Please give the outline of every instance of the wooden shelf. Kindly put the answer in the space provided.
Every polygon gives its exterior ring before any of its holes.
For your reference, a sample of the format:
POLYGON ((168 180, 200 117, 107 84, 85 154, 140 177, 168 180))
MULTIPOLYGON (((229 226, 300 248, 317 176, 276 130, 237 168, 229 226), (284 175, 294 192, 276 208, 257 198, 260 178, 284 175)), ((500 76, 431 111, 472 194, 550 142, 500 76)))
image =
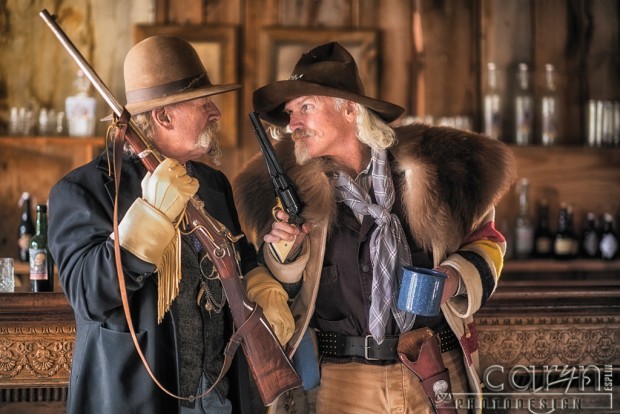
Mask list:
POLYGON ((29 192, 33 198, 33 204, 45 203, 48 198, 50 188, 63 176, 70 171, 92 160, 102 151, 105 145, 105 140, 103 136, 85 137, 53 136, 0 136, 0 166, 3 173, 2 179, 3 185, 0 189, 0 212, 2 212, 2 222, 0 226, 3 230, 0 240, 0 257, 10 257, 16 255, 16 239, 10 235, 17 235, 17 229, 21 212, 18 202, 23 191, 29 192))
POLYGON ((103 137, 99 136, 71 137, 73 136, 0 136, 0 141, 5 142, 16 142, 20 143, 27 142, 49 144, 65 144, 73 142, 76 144, 80 143, 83 144, 91 144, 89 143, 100 145, 103 143, 103 137))
POLYGON ((542 259, 531 259, 525 260, 509 259, 505 261, 504 272, 534 273, 557 272, 620 272, 620 260, 609 261, 599 260, 578 259, 568 260, 542 259))
POLYGON ((534 282, 565 283, 582 283, 586 285, 613 283, 620 283, 620 260, 611 261, 580 259, 566 260, 540 259, 524 260, 510 259, 506 261, 500 279, 500 284, 520 282, 528 284, 534 282))

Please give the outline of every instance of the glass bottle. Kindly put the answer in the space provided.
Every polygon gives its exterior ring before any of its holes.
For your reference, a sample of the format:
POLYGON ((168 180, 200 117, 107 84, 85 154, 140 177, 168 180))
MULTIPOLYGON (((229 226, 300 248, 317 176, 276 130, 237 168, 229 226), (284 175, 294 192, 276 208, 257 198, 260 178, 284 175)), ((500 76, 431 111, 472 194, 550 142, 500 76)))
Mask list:
POLYGON ((494 139, 500 139, 502 127, 501 106, 501 101, 498 89, 498 75, 495 63, 488 63, 487 68, 487 89, 485 94, 483 103, 484 117, 484 133, 488 136, 494 139))
POLYGON ((541 100, 541 143, 545 146, 550 146, 556 144, 557 135, 558 119, 557 91, 556 90, 554 66, 551 64, 545 64, 545 85, 541 100))
POLYGON ((534 252, 536 257, 541 258, 549 258, 553 256, 553 245, 554 237, 549 226, 549 207, 546 199, 542 199, 539 203, 537 217, 537 223, 534 235, 534 252))
POLYGON ((517 80, 518 86, 515 98, 515 143, 520 146, 530 145, 532 143, 533 121, 533 100, 530 85, 529 67, 525 62, 518 65, 517 80))
POLYGON ((502 217, 498 224, 498 228, 499 232, 503 235, 506 241, 506 248, 504 256, 504 260, 513 259, 514 257, 514 227, 511 223, 506 217, 502 217))
POLYGON ((88 95, 88 91, 90 83, 82 71, 78 70, 74 85, 78 94, 66 98, 65 103, 65 109, 68 126, 68 131, 70 136, 90 136, 94 135, 95 123, 95 119, 96 99, 88 95))
POLYGON ((580 255, 585 258, 592 259, 600 257, 599 252, 599 247, 600 239, 597 227, 597 222, 596 215, 592 212, 588 212, 584 224, 581 236, 580 245, 580 255))
POLYGON ((530 215, 529 191, 530 185, 528 178, 520 178, 518 185, 518 213, 515 225, 515 257, 519 259, 528 258, 532 256, 534 244, 534 230, 530 215))
POLYGON ((558 224, 557 231, 554 238, 554 257, 557 259, 572 259, 574 256, 576 241, 573 225, 572 216, 572 208, 564 203, 561 203, 558 219, 558 224))
POLYGON ((36 232, 31 241, 29 255, 30 253, 30 274, 31 288, 32 292, 49 292, 53 291, 54 285, 54 262, 47 245, 47 229, 48 225, 47 216, 47 206, 40 203, 37 207, 36 232))
POLYGON ((18 204, 21 206, 22 210, 20 221, 18 228, 18 237, 17 241, 18 253, 17 257, 20 262, 29 262, 29 248, 31 239, 35 233, 35 229, 31 211, 31 198, 29 192, 23 192, 18 204))
POLYGON ((600 243, 599 246, 602 259, 607 260, 615 260, 618 256, 618 249, 619 245, 618 236, 614 229, 613 216, 609 213, 605 213, 603 217, 603 229, 601 233, 600 243))

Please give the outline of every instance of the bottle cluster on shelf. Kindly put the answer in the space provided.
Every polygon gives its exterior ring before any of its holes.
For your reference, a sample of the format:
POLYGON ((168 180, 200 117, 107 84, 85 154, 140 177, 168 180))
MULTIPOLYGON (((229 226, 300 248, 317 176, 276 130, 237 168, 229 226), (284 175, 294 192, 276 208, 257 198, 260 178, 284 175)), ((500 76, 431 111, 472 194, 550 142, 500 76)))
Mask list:
MULTIPOLYGON (((484 83, 482 110, 482 131, 490 137, 521 146, 534 145, 552 146, 560 143, 561 139, 558 135, 561 118, 557 76, 554 64, 546 63, 538 75, 543 79, 541 90, 534 90, 532 79, 534 73, 526 63, 519 63, 514 74, 508 77, 504 83, 500 82, 501 71, 495 63, 489 62, 486 69, 486 79, 484 83)), ((620 147, 620 101, 589 99, 584 105, 584 117, 585 121, 584 134, 584 144, 593 147, 620 147)))
POLYGON ((8 134, 11 136, 30 136, 34 135, 47 136, 61 136, 66 135, 66 127, 65 112, 43 107, 36 111, 28 107, 11 107, 9 117, 8 134))
MULTIPOLYGON (((557 141, 557 128, 559 120, 555 74, 554 66, 550 64, 544 64, 544 88, 539 95, 539 102, 534 102, 534 91, 532 85, 530 69, 527 63, 518 64, 513 84, 515 88, 506 88, 513 91, 513 120, 514 129, 512 133, 515 144, 524 146, 538 143, 547 146, 555 145, 557 141), (539 117, 539 130, 535 132, 535 117, 539 117)), ((504 119, 502 108, 504 107, 503 99, 508 99, 508 94, 501 94, 499 84, 499 72, 496 64, 491 62, 487 64, 486 79, 486 86, 483 97, 483 132, 491 138, 508 141, 508 137, 503 136, 508 120, 504 119)))
POLYGON ((518 185, 518 212, 514 227, 514 245, 510 252, 509 257, 513 256, 517 259, 543 258, 566 259, 574 259, 578 258, 612 260, 620 258, 619 251, 619 239, 614 216, 608 212, 598 215, 591 211, 586 213, 580 230, 576 229, 573 206, 561 201, 557 215, 555 229, 551 225, 552 220, 548 202, 544 198, 537 201, 536 215, 531 214, 530 207, 530 186, 528 178, 520 178, 518 185))
POLYGON ((24 106, 11 108, 9 114, 8 134, 12 136, 30 136, 34 135, 45 136, 60 136, 67 135, 75 137, 93 136, 95 132, 96 116, 96 99, 88 94, 90 84, 83 72, 79 69, 74 84, 76 95, 66 97, 64 111, 56 111, 55 109, 42 106, 39 110, 24 106))
POLYGON ((587 145, 591 147, 620 147, 620 101, 600 100, 591 99, 588 102, 586 111, 587 145))

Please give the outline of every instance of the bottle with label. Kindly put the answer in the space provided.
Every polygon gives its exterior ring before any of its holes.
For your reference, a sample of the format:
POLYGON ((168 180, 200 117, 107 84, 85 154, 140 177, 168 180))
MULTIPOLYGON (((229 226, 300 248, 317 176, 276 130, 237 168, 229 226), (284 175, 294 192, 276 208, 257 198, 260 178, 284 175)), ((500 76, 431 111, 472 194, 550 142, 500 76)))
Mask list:
POLYGON ((518 204, 519 202, 518 214, 515 225, 515 257, 519 259, 528 258, 532 256, 534 245, 534 230, 532 221, 530 216, 529 193, 530 184, 528 178, 520 178, 518 185, 518 204))
POLYGON ((67 119, 69 135, 78 137, 94 135, 95 125, 95 121, 96 99, 88 95, 88 91, 90 83, 82 71, 79 69, 74 85, 78 94, 66 98, 65 105, 65 110, 67 119))
POLYGON ((533 107, 534 107, 530 84, 529 68, 525 62, 518 65, 517 80, 517 91, 515 97, 515 143, 520 146, 523 146, 532 144, 533 124, 533 107))
POLYGON ((51 292, 54 288, 54 262, 47 245, 47 206, 40 203, 37 207, 36 232, 31 241, 29 253, 30 255, 30 274, 31 290, 34 292, 51 292))
POLYGON ((618 258, 618 254, 619 244, 618 236, 614 229, 613 215, 609 213, 605 213, 603 217, 603 229, 601 233, 600 243, 599 246, 602 259, 607 260, 613 260, 618 258))
POLYGON ((573 227, 572 214, 572 208, 564 203, 561 203, 558 219, 558 224, 557 231, 554 238, 554 257, 558 259, 570 259, 574 258, 577 244, 575 234, 573 227))
POLYGON ((542 199, 539 203, 537 217, 537 223, 534 235, 534 255, 539 258, 549 258, 553 256, 553 245, 554 237, 549 226, 549 207, 546 199, 542 199))
POLYGON ((541 109, 541 141, 542 145, 547 146, 555 145, 557 138, 558 116, 558 107, 554 65, 550 64, 545 64, 545 85, 541 100, 540 111, 541 109))
POLYGON ((599 246, 600 241, 599 232, 598 232, 596 215, 592 212, 588 212, 583 227, 580 243, 580 256, 589 259, 595 259, 600 257, 599 246))
POLYGON ((484 116, 484 133, 488 136, 494 139, 500 139, 502 130, 501 101, 498 88, 498 75, 495 63, 488 63, 487 68, 487 85, 486 92, 484 96, 483 106, 484 116))
POLYGON ((30 242, 35 233, 35 229, 31 211, 31 198, 29 192, 23 192, 19 202, 22 209, 21 217, 18 229, 18 253, 17 257, 20 262, 29 262, 29 252, 30 242))

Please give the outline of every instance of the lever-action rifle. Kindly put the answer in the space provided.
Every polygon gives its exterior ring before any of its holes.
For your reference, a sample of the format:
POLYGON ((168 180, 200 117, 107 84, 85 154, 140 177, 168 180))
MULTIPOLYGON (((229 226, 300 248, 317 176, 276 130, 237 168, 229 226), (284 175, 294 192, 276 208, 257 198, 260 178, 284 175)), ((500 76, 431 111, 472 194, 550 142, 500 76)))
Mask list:
MULTIPOLYGON (((233 335, 225 353, 227 362, 232 358, 240 343, 264 404, 269 405, 281 394, 291 389, 301 386, 301 381, 273 332, 268 322, 262 315, 262 309, 247 297, 241 282, 236 249, 233 243, 240 237, 231 235, 231 231, 206 212, 203 201, 195 195, 186 206, 187 232, 192 232, 201 243, 217 270, 231 310, 236 331, 233 335)), ((125 109, 116 99, 49 13, 44 9, 40 15, 117 116, 123 121, 130 116, 125 109)), ((164 158, 142 133, 133 120, 129 119, 127 123, 119 124, 118 129, 126 128, 124 138, 140 156, 145 167, 152 172, 164 158)), ((116 242, 115 248, 120 288, 128 324, 138 353, 151 377, 162 390, 173 397, 183 399, 191 399, 194 397, 179 397, 165 389, 153 375, 135 337, 135 333, 128 308, 126 291, 120 261, 120 248, 116 242)), ((115 202, 114 227, 117 232, 118 216, 115 202)), ((116 180, 120 180, 119 174, 115 174, 116 180)), ((120 165, 115 167, 120 173, 120 165)))
MULTIPOLYGON (((277 220, 276 214, 277 210, 284 210, 289 216, 288 223, 297 225, 301 225, 304 221, 300 216, 303 205, 292 182, 281 166, 275 155, 274 149, 268 137, 257 112, 250 112, 249 116, 254 127, 257 138, 260 144, 262 154, 266 162, 268 171, 272 181, 276 197, 276 204, 272 210, 273 217, 277 220)), ((271 251, 282 264, 288 255, 294 243, 282 240, 280 242, 268 244, 271 251)))

